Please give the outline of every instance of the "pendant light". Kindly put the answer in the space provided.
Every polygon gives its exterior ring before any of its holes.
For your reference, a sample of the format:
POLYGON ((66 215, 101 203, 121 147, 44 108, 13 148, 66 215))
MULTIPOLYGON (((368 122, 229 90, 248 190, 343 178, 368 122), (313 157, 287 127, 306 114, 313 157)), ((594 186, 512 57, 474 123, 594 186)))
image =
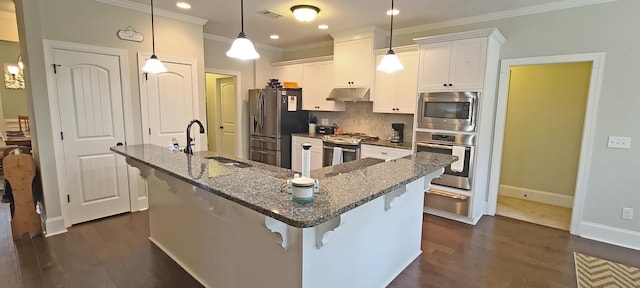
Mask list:
POLYGON ((231 48, 225 53, 229 57, 244 60, 258 59, 260 56, 255 49, 253 44, 246 36, 244 32, 243 7, 243 0, 241 0, 241 31, 237 39, 233 41, 231 48))
POLYGON ((167 72, 167 70, 162 63, 155 54, 155 42, 154 19, 154 15, 153 0, 151 0, 151 14, 152 36, 152 54, 150 58, 146 62, 142 70, 145 72, 155 74, 160 73, 167 72))
MULTIPOLYGON (((389 49, 386 55, 382 59, 380 63, 377 67, 377 70, 385 72, 390 73, 403 69, 404 67, 397 56, 394 52, 392 48, 393 28, 393 13, 391 13, 390 31, 389 44, 389 49)), ((394 11, 394 0, 391 0, 391 11, 394 11)))

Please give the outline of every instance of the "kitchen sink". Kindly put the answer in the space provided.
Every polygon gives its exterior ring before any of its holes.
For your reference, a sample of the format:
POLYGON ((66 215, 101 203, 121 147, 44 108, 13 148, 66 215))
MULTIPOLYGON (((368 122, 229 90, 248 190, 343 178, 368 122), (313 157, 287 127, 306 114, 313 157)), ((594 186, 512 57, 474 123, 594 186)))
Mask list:
POLYGON ((224 165, 232 166, 240 168, 244 168, 251 167, 253 166, 251 164, 239 161, 224 157, 216 156, 208 156, 204 158, 206 159, 213 160, 220 163, 224 165))

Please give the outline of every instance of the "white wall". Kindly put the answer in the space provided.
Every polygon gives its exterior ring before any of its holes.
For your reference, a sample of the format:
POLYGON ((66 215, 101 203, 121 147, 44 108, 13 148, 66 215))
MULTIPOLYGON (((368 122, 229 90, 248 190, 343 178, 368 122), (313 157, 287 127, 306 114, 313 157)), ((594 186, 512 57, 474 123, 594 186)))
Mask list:
MULTIPOLYGON (((47 218, 61 217, 63 208, 60 203, 53 147, 54 141, 58 141, 58 131, 51 131, 50 116, 45 73, 46 69, 44 61, 43 39, 72 42, 127 50, 131 101, 123 105, 131 105, 134 115, 134 139, 127 139, 128 144, 142 143, 142 120, 140 116, 140 103, 137 61, 137 52, 151 53, 151 35, 150 14, 135 10, 115 6, 91 0, 16 0, 16 11, 21 39, 21 49, 26 57, 28 111, 31 117, 33 142, 36 159, 40 165, 42 175, 47 218), (115 33, 120 29, 124 29, 130 25, 146 37, 143 43, 119 40, 115 33)), ((156 15, 156 53, 161 60, 163 56, 196 59, 198 64, 199 97, 202 101, 200 114, 205 116, 204 93, 204 67, 203 34, 201 25, 176 20, 156 15)))

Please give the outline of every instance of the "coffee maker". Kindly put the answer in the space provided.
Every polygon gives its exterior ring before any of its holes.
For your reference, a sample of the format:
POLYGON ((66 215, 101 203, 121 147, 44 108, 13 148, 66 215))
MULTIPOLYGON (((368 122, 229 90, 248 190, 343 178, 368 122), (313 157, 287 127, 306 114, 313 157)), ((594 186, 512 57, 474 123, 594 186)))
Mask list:
POLYGON ((402 143, 403 141, 403 139, 404 123, 393 123, 391 124, 393 131, 393 135, 390 141, 392 143, 402 143))

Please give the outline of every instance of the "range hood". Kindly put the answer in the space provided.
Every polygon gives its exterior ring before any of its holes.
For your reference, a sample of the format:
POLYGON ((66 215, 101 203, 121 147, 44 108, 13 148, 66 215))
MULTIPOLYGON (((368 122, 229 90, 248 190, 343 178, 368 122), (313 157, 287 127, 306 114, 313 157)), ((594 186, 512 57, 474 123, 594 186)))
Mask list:
POLYGON ((356 102, 363 101, 370 101, 369 90, 371 89, 367 88, 334 88, 330 93, 326 100, 337 101, 352 101, 356 102))

